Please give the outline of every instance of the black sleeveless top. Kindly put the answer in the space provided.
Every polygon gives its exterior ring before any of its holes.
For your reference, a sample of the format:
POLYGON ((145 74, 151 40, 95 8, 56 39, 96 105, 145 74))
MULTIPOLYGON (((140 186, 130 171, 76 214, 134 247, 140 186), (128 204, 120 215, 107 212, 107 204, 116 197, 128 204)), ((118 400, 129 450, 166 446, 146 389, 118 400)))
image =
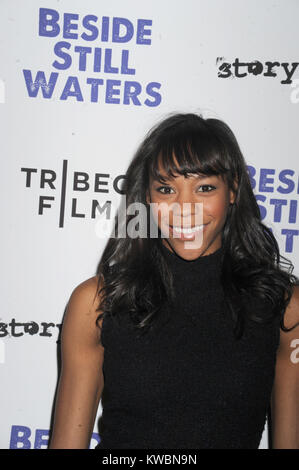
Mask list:
POLYGON ((188 262, 161 244, 161 249, 173 272, 176 292, 176 301, 170 317, 163 313, 163 309, 154 329, 140 337, 125 325, 127 319, 123 316, 123 325, 117 326, 111 317, 107 316, 103 318, 101 339, 104 347, 104 388, 102 396, 102 414, 99 424, 101 442, 97 445, 96 449, 175 449, 258 448, 264 428, 273 384, 277 350, 279 343, 279 322, 260 324, 248 320, 242 337, 239 341, 234 338, 232 320, 224 303, 224 297, 220 281, 220 270, 223 252, 223 246, 211 254, 188 262))

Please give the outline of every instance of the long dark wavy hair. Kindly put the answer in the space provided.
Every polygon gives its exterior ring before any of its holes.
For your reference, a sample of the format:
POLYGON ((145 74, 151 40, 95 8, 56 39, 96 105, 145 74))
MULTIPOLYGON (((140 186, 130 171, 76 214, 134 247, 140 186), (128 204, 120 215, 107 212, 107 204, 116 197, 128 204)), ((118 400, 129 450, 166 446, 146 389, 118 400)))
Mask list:
MULTIPOLYGON (((289 331, 295 327, 287 329, 284 324, 284 313, 292 295, 294 286, 299 284, 298 278, 293 274, 294 266, 289 260, 281 255, 278 244, 270 228, 262 223, 260 211, 250 183, 245 161, 235 136, 227 124, 216 118, 205 118, 197 114, 171 114, 152 128, 139 147, 126 172, 123 189, 126 201, 126 207, 133 203, 144 203, 149 217, 150 206, 146 203, 146 194, 149 189, 150 177, 162 180, 158 170, 158 159, 160 155, 163 168, 168 176, 183 175, 200 172, 206 175, 220 175, 225 178, 228 186, 235 194, 235 202, 229 206, 227 216, 222 233, 222 241, 223 251, 221 279, 226 304, 232 316, 234 334, 237 339, 242 337, 245 317, 257 322, 262 323, 278 319, 282 331, 289 331), (177 159, 178 167, 174 163, 174 155, 177 159), (234 180, 238 182, 237 189, 234 185, 234 180)), ((171 303, 174 299, 172 275, 161 248, 162 239, 148 236, 143 238, 117 237, 120 219, 116 215, 114 223, 115 236, 109 238, 99 263, 97 271, 98 277, 97 291, 100 296, 100 303, 97 310, 101 312, 97 319, 97 325, 107 314, 116 319, 125 314, 129 314, 130 324, 139 331, 145 331, 152 326, 162 307, 171 303)), ((123 223, 126 228, 134 216, 126 215, 123 223)))

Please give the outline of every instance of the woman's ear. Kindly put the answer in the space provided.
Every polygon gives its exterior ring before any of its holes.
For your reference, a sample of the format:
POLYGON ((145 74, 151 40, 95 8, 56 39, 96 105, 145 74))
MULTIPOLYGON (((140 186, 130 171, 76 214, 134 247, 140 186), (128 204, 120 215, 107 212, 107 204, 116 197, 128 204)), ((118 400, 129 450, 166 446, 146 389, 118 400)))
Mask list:
POLYGON ((235 194, 231 189, 230 191, 230 204, 234 204, 235 200, 235 194))
POLYGON ((232 190, 230 190, 230 204, 234 204, 236 196, 236 194, 238 186, 237 179, 235 179, 234 182, 234 191, 232 190))

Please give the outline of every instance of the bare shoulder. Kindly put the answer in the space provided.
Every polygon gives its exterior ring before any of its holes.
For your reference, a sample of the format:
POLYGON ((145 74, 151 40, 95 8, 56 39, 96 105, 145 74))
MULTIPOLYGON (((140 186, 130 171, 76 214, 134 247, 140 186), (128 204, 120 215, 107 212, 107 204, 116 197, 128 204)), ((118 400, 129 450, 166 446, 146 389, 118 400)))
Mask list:
POLYGON ((72 292, 70 297, 69 302, 83 304, 85 309, 92 310, 98 303, 100 299, 98 293, 99 287, 101 286, 101 282, 99 285, 99 276, 97 275, 87 279, 83 281, 74 288, 72 292))
POLYGON ((93 344, 98 344, 100 329, 98 325, 102 325, 100 320, 96 325, 97 318, 102 312, 98 310, 100 303, 100 299, 99 290, 102 284, 102 280, 99 282, 99 276, 97 275, 83 281, 74 288, 69 298, 66 311, 63 322, 62 339, 69 338, 76 339, 79 343, 83 342, 93 344))

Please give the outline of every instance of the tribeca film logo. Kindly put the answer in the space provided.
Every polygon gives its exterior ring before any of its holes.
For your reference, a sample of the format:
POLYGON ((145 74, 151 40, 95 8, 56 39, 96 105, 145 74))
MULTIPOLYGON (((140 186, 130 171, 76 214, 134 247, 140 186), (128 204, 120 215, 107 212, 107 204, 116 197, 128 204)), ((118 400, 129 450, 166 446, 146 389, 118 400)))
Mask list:
POLYGON ((84 202, 77 196, 86 193, 90 193, 103 196, 107 194, 120 195, 124 193, 121 187, 121 183, 125 176, 120 174, 113 179, 109 173, 96 173, 91 175, 84 171, 69 171, 68 166, 68 160, 63 160, 62 165, 61 173, 52 169, 40 169, 36 168, 22 167, 21 170, 25 177, 25 187, 34 190, 47 191, 47 194, 42 194, 38 195, 38 215, 43 215, 48 211, 56 207, 58 201, 58 225, 60 228, 64 227, 66 212, 67 195, 72 192, 70 203, 71 205, 69 217, 74 218, 88 218, 95 219, 98 213, 106 212, 110 213, 112 202, 111 200, 106 200, 101 204, 98 199, 92 198, 88 203, 84 197, 84 202))

